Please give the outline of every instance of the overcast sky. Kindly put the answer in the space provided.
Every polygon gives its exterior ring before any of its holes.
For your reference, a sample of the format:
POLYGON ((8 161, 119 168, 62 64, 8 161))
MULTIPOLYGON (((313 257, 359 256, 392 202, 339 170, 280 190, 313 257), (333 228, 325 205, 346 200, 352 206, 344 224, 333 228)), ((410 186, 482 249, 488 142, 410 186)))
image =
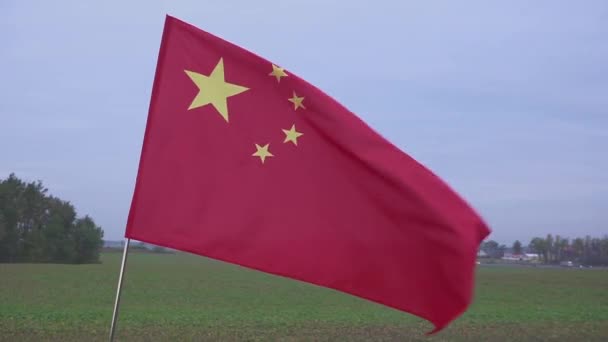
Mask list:
POLYGON ((108 239, 122 239, 134 185, 159 45, 165 16, 170 14, 254 52, 290 70, 336 98, 400 148, 436 172, 476 208, 493 229, 492 238, 508 245, 518 238, 527 243, 532 236, 555 233, 570 237, 608 234, 608 1, 336 1, 318 0, 296 1, 58 1, 0 0, 0 179, 12 172, 27 180, 41 179, 52 193, 75 204, 79 215, 89 214, 102 226, 108 239))

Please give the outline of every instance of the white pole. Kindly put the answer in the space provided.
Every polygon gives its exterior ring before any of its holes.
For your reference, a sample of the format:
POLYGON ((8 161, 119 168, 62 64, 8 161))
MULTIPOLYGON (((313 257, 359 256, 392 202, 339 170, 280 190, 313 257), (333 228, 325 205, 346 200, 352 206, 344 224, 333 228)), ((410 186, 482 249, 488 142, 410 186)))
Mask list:
POLYGON ((131 239, 127 238, 125 243, 120 271, 118 283, 116 296, 113 314, 111 325, 110 338, 109 337, 110 342, 114 342, 114 336, 116 325, 118 314, 123 278, 127 259, 130 240, 131 239))

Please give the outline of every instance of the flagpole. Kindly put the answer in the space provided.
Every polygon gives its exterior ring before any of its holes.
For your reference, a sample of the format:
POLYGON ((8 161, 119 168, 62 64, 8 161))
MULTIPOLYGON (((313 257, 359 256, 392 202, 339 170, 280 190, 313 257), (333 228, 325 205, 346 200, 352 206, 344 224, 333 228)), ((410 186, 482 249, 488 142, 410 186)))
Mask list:
POLYGON ((118 282, 117 290, 113 314, 111 325, 110 337, 109 338, 110 342, 114 342, 114 336, 116 325, 118 314, 122 285, 125 268, 128 254, 128 250, 130 241, 130 238, 127 238, 125 244, 123 252, 122 260, 119 277, 118 282))

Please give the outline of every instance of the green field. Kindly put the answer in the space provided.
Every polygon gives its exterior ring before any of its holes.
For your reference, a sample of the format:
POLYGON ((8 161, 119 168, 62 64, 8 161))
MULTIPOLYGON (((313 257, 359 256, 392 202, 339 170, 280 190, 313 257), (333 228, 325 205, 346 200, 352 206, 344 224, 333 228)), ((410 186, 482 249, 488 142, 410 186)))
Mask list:
MULTIPOLYGON (((442 332, 430 338, 423 335, 432 327, 427 322, 407 314, 330 290, 186 254, 167 255, 132 253, 129 258, 117 335, 119 340, 137 341, 164 340, 182 341, 193 340, 301 341, 320 340, 371 341, 406 340, 447 341, 547 340, 608 341, 608 270, 546 269, 500 267, 479 267, 475 302, 467 313, 442 332)), ((64 341, 107 341, 120 259, 119 253, 103 254, 103 263, 94 265, 60 265, 0 264, 0 340, 15 341, 59 340, 64 341)))

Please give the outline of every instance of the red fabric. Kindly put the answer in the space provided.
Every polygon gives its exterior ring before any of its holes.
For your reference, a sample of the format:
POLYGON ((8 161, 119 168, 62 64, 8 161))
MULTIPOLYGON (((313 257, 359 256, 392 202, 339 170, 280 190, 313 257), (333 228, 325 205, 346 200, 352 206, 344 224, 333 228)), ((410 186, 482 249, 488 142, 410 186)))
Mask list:
MULTIPOLYGON (((352 113, 327 95, 290 72, 278 81, 268 74, 273 70, 269 61, 168 15, 164 28, 136 185, 126 229, 126 237, 189 252, 338 290, 420 316, 434 323, 438 332, 466 309, 472 298, 476 252, 480 241, 490 233, 480 217, 438 177, 376 133, 352 113), (183 70, 209 75, 221 58, 223 59, 226 82, 248 87, 248 91, 228 98, 229 123, 210 105, 188 110, 199 89, 183 70), (301 134, 297 144, 285 143, 283 129, 289 130, 294 123, 301 134), (252 154, 256 151, 255 144, 268 144, 272 155, 263 162, 252 154), (304 98, 304 108, 295 109, 290 99, 294 91, 304 98)), ((331 66, 325 67, 331 77, 331 66)))

